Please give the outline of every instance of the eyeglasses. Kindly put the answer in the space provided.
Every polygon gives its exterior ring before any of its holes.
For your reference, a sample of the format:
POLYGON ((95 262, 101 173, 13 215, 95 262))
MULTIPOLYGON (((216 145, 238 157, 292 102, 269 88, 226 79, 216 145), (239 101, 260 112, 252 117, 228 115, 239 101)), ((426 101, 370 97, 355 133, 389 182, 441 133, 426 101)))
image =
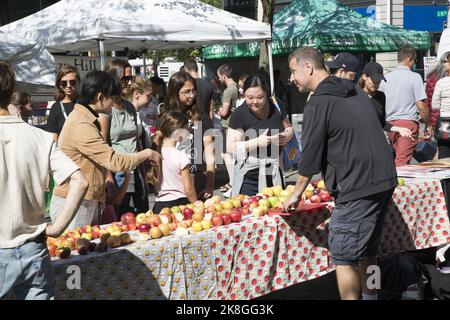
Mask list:
POLYGON ((69 83, 72 87, 78 86, 77 85, 77 81, 75 80, 63 80, 61 81, 60 82, 60 86, 64 88, 66 88, 69 83))
POLYGON ((123 76, 121 79, 121 83, 125 84, 129 82, 133 82, 135 78, 134 76, 123 76))
POLYGON ((180 91, 180 93, 186 97, 192 96, 196 96, 197 95, 197 91, 195 90, 187 90, 185 91, 180 91))

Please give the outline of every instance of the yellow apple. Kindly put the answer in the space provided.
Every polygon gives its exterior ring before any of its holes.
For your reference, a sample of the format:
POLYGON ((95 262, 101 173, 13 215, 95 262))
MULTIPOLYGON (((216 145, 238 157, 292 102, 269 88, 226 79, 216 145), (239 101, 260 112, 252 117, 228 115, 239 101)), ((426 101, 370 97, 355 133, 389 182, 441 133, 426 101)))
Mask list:
POLYGON ((194 221, 192 224, 192 230, 195 232, 199 232, 203 230, 203 227, 201 222, 194 221))
POLYGON ((211 228, 211 220, 203 220, 202 222, 201 220, 201 225, 204 230, 207 230, 211 228))

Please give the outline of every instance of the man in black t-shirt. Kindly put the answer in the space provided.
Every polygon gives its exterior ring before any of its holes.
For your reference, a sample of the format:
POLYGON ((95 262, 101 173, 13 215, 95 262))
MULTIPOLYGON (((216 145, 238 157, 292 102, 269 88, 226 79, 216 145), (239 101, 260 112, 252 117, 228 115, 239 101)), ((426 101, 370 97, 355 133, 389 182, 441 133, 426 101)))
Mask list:
POLYGON ((339 290, 342 299, 359 299, 361 294, 364 300, 377 300, 377 291, 368 287, 368 266, 377 265, 376 255, 387 206, 397 182, 394 158, 380 125, 375 111, 366 94, 357 88, 351 81, 328 75, 325 66, 323 56, 317 49, 305 47, 295 51, 289 58, 289 65, 291 72, 291 80, 300 90, 313 92, 304 110, 302 145, 302 154, 298 164, 299 174, 294 192, 283 206, 283 210, 287 210, 298 205, 302 195, 313 175, 322 172, 325 180, 326 187, 336 199, 329 226, 329 248, 332 261, 337 268, 337 278, 339 290))
POLYGON ((193 58, 189 58, 184 61, 184 70, 192 76, 196 80, 197 94, 197 98, 196 98, 200 111, 206 114, 213 120, 213 95, 214 91, 213 87, 208 80, 199 77, 198 72, 198 68, 196 60, 193 58))

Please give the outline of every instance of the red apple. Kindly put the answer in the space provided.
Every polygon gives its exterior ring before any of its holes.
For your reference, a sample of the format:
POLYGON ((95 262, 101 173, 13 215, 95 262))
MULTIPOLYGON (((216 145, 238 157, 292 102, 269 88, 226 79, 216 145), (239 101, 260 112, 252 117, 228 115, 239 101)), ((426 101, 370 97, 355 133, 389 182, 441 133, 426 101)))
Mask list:
POLYGON ((232 221, 232 219, 231 214, 227 213, 228 214, 223 214, 222 217, 224 225, 227 225, 231 223, 232 221))
POLYGON ((196 206, 193 208, 194 214, 199 214, 204 215, 205 211, 205 206, 204 208, 203 204, 200 206, 196 206))
POLYGON ((218 215, 212 217, 211 222, 213 226, 219 226, 223 225, 223 221, 224 223, 222 216, 218 215))
POLYGON ((133 231, 137 229, 136 224, 135 223, 132 223, 128 224, 128 229, 131 231, 133 231))
POLYGON ((320 194, 321 200, 323 202, 327 202, 331 200, 332 198, 330 194, 326 191, 322 191, 320 194))
POLYGON ((250 209, 248 208, 243 208, 239 211, 243 214, 242 215, 246 216, 244 215, 249 215, 250 213, 250 209))
POLYGON ((150 225, 154 225, 159 226, 157 225, 161 224, 161 220, 159 215, 155 214, 151 214, 151 216, 150 214, 147 220, 147 223, 150 225))
POLYGON ((135 215, 131 212, 128 212, 122 215, 120 220, 123 225, 127 225, 131 223, 135 223, 136 221, 135 215))
POLYGON ((240 222, 242 217, 241 211, 237 209, 236 209, 234 210, 233 210, 231 214, 231 218, 233 222, 240 222))
POLYGON ((309 199, 311 202, 312 203, 321 203, 322 200, 321 199, 320 195, 316 194, 315 194, 309 199))
POLYGON ((194 210, 186 207, 186 208, 183 209, 183 211, 184 219, 187 220, 192 219, 193 213, 194 215, 194 210))
POLYGON ((242 207, 248 207, 250 204, 250 200, 249 198, 245 198, 241 200, 241 203, 242 207))
POLYGON ((148 233, 150 231, 151 227, 150 225, 146 224, 140 224, 139 227, 139 232, 144 233, 148 233))
POLYGON ((314 189, 313 192, 314 195, 316 195, 320 194, 321 191, 318 189, 314 189))
POLYGON ((55 245, 51 244, 52 245, 48 245, 48 250, 50 254, 51 257, 55 257, 56 255, 56 251, 57 247, 55 245))
POLYGON ((216 209, 214 205, 212 205, 208 207, 207 206, 206 213, 215 213, 216 211, 216 209))

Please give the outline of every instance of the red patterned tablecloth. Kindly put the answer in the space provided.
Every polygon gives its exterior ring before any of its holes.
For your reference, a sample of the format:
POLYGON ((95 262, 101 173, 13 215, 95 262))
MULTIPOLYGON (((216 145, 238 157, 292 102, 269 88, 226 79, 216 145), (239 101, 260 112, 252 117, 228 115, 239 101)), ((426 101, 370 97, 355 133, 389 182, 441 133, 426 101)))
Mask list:
MULTIPOLYGON (((250 299, 305 281, 316 278, 335 269, 330 262, 327 241, 329 219, 331 215, 330 210, 322 210, 316 213, 301 213, 287 218, 278 216, 251 219, 240 225, 230 225, 217 230, 216 237, 217 241, 214 245, 218 275, 218 283, 217 298, 222 299, 250 299)), ((396 189, 385 220, 379 251, 380 255, 409 250, 428 248, 450 242, 450 225, 444 195, 440 181, 415 181, 407 185, 396 189)))
MULTIPOLYGON (((57 274, 57 299, 251 299, 305 281, 315 278, 332 271, 334 267, 330 262, 328 248, 328 226, 331 210, 321 210, 313 213, 301 213, 289 217, 267 216, 260 218, 250 218, 240 223, 211 229, 198 234, 181 237, 172 236, 157 240, 139 243, 103 254, 97 254, 81 257, 75 256, 67 260, 54 261, 57 274), (66 272, 67 266, 80 265, 84 279, 80 290, 68 290, 65 284, 69 276, 66 272)), ((429 248, 450 242, 450 225, 444 196, 440 181, 416 181, 396 189, 386 217, 380 247, 380 255, 408 250, 429 248)))

